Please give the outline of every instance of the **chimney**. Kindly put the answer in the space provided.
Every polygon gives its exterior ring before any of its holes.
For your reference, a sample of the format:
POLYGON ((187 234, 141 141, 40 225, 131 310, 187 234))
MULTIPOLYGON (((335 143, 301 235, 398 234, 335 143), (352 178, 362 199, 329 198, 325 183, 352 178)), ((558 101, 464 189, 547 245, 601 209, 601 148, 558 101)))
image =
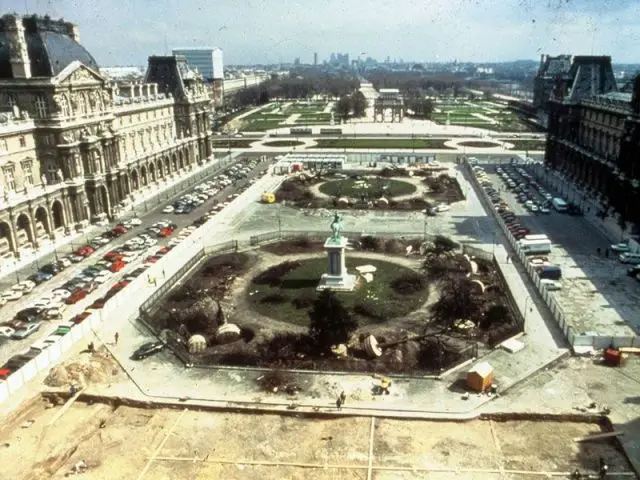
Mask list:
POLYGON ((80 43, 79 30, 78 26, 72 23, 69 22, 65 24, 65 25, 69 37, 75 41, 75 42, 80 43))
POLYGON ((9 45, 9 52, 12 74, 15 79, 27 79, 31 78, 30 60, 28 54, 24 28, 21 17, 14 15, 8 15, 4 17, 7 37, 9 45))

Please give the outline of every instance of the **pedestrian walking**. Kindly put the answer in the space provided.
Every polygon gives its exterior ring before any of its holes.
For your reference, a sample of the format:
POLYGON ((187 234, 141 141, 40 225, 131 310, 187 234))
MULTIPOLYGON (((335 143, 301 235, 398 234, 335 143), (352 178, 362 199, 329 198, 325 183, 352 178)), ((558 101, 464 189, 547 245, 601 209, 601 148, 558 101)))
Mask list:
POLYGON ((336 401, 336 406, 338 410, 341 410, 342 402, 341 397, 338 397, 336 401))
POLYGON ((605 258, 609 258, 609 249, 606 249, 605 252, 605 258))
POLYGON ((508 264, 510 261, 510 257, 508 254, 506 257, 506 263, 508 264))
POLYGON ((600 256, 601 256, 601 249, 599 248, 597 248, 597 255, 600 256))
POLYGON ((603 457, 600 457, 599 462, 599 476, 600 480, 605 480, 607 476, 608 468, 608 466, 605 461, 603 457))
POLYGON ((114 336, 115 344, 116 346, 118 343, 119 338, 119 334, 117 331, 114 336))
POLYGON ((346 401, 346 395, 344 391, 341 391, 339 399, 340 397, 341 404, 344 404, 346 401))

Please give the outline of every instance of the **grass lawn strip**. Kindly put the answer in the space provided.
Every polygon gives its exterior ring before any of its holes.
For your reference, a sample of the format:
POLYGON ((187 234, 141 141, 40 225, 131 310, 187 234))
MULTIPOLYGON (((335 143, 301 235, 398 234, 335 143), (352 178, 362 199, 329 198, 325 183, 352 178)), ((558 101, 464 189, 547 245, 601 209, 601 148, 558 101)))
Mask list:
MULTIPOLYGON (((362 265, 372 265, 377 268, 372 283, 360 283, 353 292, 335 292, 343 301, 345 306, 357 319, 360 325, 375 324, 392 318, 404 316, 417 309, 427 301, 428 293, 427 287, 414 294, 402 295, 395 292, 391 286, 393 281, 405 275, 411 275, 416 272, 397 264, 364 258, 346 256, 346 263, 349 273, 355 273, 355 267, 362 265), (363 310, 359 306, 376 314, 375 318, 358 312, 363 310)), ((247 297, 248 301, 260 313, 271 318, 301 326, 308 326, 308 307, 298 309, 294 303, 297 298, 307 305, 318 295, 316 288, 322 275, 327 272, 327 257, 323 256, 300 261, 299 266, 284 274, 277 285, 257 284, 255 278, 248 287, 247 292, 259 292, 247 297), (281 299, 274 303, 273 299, 281 299)))
POLYGON ((398 180, 388 179, 380 179, 372 178, 364 180, 365 184, 369 184, 369 188, 358 188, 357 185, 361 185, 362 180, 349 179, 330 181, 322 184, 319 188, 320 192, 334 197, 341 196, 354 197, 358 198, 363 194, 368 197, 372 196, 376 198, 383 196, 390 198, 403 195, 409 195, 415 193, 417 189, 416 186, 411 183, 398 180))
POLYGON ((361 139, 342 138, 338 139, 317 139, 317 148, 363 148, 396 149, 400 148, 407 149, 411 148, 426 149, 440 149, 447 150, 452 148, 445 145, 446 139, 422 139, 418 138, 412 139, 361 139))

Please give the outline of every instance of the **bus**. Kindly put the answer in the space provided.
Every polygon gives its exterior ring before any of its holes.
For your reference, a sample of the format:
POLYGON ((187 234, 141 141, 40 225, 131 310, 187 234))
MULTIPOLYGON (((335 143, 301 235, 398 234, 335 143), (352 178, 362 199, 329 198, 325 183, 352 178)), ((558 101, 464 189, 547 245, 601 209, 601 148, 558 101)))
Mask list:
POLYGON ((528 241, 541 240, 545 240, 549 241, 548 235, 544 234, 529 234, 531 235, 527 235, 522 239, 528 241))
POLYGON ((562 199, 560 198, 552 198, 552 203, 557 212, 566 212, 568 207, 567 203, 562 199))
POLYGON ((551 252, 551 243, 548 239, 546 240, 520 240, 519 245, 522 251, 526 254, 547 254, 551 252))

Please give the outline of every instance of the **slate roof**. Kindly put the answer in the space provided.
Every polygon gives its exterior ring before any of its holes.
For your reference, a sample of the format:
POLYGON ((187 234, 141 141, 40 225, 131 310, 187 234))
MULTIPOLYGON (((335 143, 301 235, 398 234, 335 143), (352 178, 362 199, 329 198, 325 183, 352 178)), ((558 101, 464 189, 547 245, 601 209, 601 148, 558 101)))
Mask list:
MULTIPOLYGON (((65 68, 74 61, 78 61, 96 71, 100 70, 94 58, 83 46, 61 31, 58 25, 48 26, 39 19, 31 17, 23 17, 23 23, 25 30, 25 37, 27 44, 27 49, 30 61, 32 77, 52 77, 57 75, 65 68)), ((9 47, 4 27, 0 22, 0 78, 7 79, 13 78, 9 55, 9 47)))

